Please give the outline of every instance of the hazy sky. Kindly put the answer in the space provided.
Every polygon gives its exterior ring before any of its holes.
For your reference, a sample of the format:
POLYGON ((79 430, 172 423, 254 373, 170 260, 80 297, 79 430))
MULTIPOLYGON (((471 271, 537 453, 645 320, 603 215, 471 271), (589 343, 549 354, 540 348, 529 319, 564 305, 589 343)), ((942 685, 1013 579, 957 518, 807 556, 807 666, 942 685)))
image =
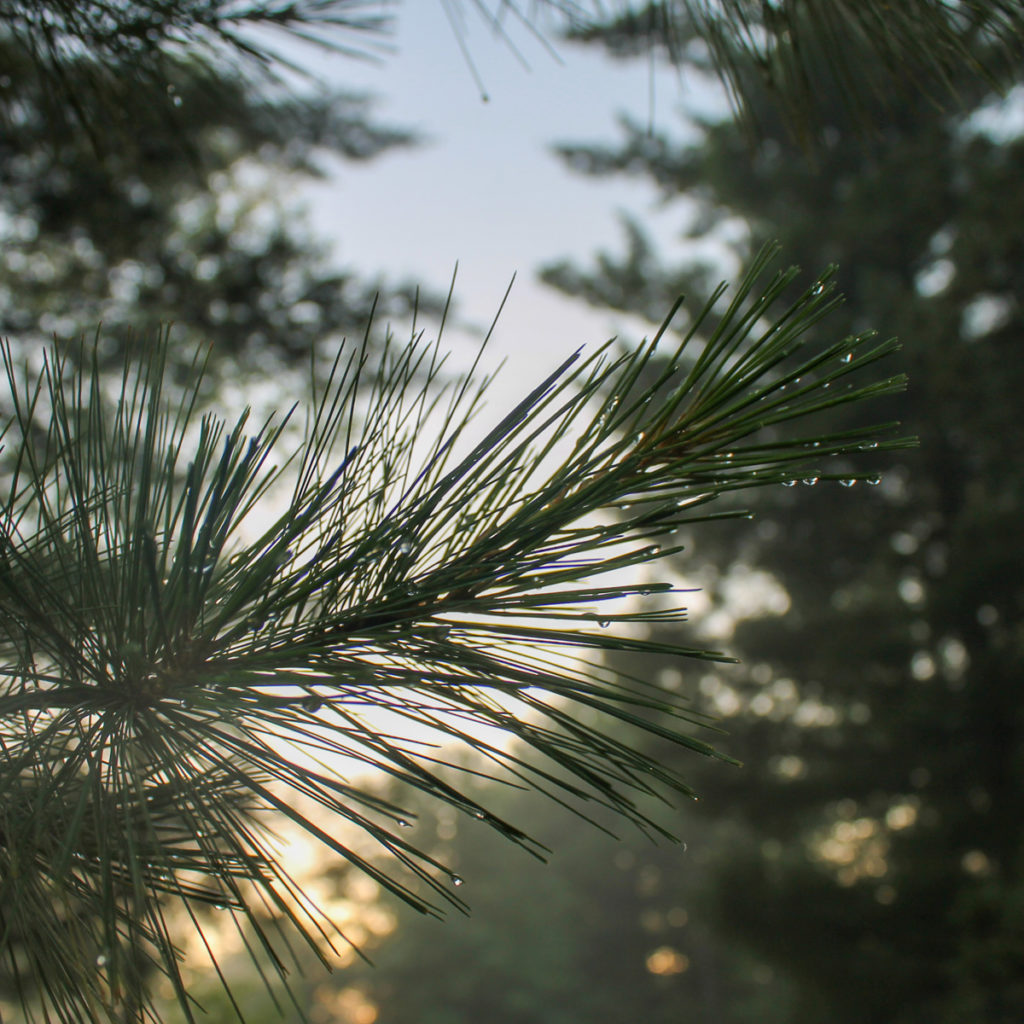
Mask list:
POLYGON ((599 246, 619 250, 618 209, 638 215, 657 238, 670 247, 681 220, 678 211, 658 208, 655 193, 645 185, 620 181, 595 182, 570 174, 548 150, 553 141, 614 140, 616 116, 622 112, 681 134, 680 105, 713 102, 699 82, 666 68, 653 75, 646 61, 613 63, 593 50, 559 44, 560 63, 521 27, 513 34, 529 64, 528 68, 476 18, 470 18, 467 45, 490 100, 484 102, 439 0, 422 0, 398 7, 395 52, 377 65, 304 52, 304 59, 330 82, 377 95, 379 119, 416 129, 428 140, 416 149, 398 151, 361 166, 339 163, 336 178, 311 190, 311 207, 317 232, 333 241, 338 262, 397 279, 408 275, 444 290, 458 261, 457 299, 462 317, 480 324, 489 323, 513 274, 517 280, 495 336, 493 353, 509 357, 502 387, 521 388, 581 344, 605 341, 623 321, 566 299, 535 281, 535 270, 541 262, 564 256, 588 259, 599 246))

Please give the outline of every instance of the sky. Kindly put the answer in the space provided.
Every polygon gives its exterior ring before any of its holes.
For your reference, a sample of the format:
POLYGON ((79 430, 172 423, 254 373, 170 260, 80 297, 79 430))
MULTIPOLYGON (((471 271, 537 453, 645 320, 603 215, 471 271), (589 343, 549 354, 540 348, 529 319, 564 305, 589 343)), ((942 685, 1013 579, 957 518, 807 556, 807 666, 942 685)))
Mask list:
POLYGON ((658 195, 645 183, 619 179, 595 181, 571 174, 549 150, 556 141, 614 141, 617 116, 624 113, 681 137, 687 126, 679 114, 681 105, 721 110, 724 101, 703 83, 670 67, 652 70, 647 60, 614 63, 593 49, 557 43, 558 60, 523 29, 512 33, 527 66, 474 15, 467 18, 465 43, 488 100, 484 100, 440 0, 423 0, 398 6, 393 52, 374 63, 302 50, 303 64, 330 84, 375 95, 378 119, 417 130, 425 139, 423 146, 395 151, 362 165, 338 162, 331 177, 304 192, 317 234, 330 240, 337 261, 371 275, 382 271, 392 280, 411 277, 444 293, 458 264, 456 295, 461 320, 478 328, 449 339, 458 365, 490 324, 514 275, 515 283, 491 343, 488 369, 507 359, 494 395, 514 398, 582 344, 598 344, 624 328, 638 337, 641 325, 563 297, 535 279, 539 264, 566 256, 586 263, 600 247, 618 252, 622 236, 617 220, 619 210, 637 216, 667 253, 671 253, 681 220, 678 210, 658 207, 658 195))

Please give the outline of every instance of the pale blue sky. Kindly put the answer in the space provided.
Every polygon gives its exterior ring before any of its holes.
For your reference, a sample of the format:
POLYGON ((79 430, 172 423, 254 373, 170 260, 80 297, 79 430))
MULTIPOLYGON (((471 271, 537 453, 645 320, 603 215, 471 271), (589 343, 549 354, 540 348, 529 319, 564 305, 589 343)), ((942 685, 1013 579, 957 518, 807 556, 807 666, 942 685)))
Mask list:
POLYGON ((560 64, 523 30, 515 33, 530 69, 477 21, 469 24, 468 47, 490 99, 484 103, 439 0, 421 0, 398 7, 394 54, 375 65, 303 51, 305 63, 330 82, 379 96, 378 117, 419 130, 430 141, 416 149, 397 151, 365 165, 339 164, 336 177, 309 193, 316 231, 334 242, 337 259, 366 273, 385 271, 392 279, 409 275, 443 290, 459 262, 457 293, 461 315, 477 323, 489 323, 514 272, 518 278, 494 338, 492 366, 500 355, 509 357, 500 390, 521 388, 581 344, 603 342, 623 321, 568 300, 535 281, 538 264, 565 255, 585 260, 599 247, 618 248, 617 209, 639 215, 658 240, 671 248, 681 220, 679 211, 658 209, 654 192, 640 183, 591 181, 570 174, 548 150, 553 141, 614 139, 616 115, 623 112, 681 133, 680 104, 712 103, 706 85, 666 68, 652 76, 645 61, 615 64, 591 49, 558 45, 560 64))

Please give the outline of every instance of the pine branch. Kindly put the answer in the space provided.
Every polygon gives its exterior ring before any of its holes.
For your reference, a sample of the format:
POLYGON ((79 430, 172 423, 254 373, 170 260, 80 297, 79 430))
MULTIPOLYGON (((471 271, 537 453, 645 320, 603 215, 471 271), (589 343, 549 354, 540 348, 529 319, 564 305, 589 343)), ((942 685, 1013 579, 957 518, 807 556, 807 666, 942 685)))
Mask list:
POLYGON ((482 773, 547 794, 588 818, 600 807, 643 829, 668 834, 646 809, 650 795, 691 794, 684 779, 623 736, 650 733, 707 756, 729 759, 694 733, 707 716, 642 678, 622 679, 600 665, 603 651, 722 660, 722 653, 645 639, 629 626, 681 620, 682 608, 649 609, 643 594, 676 601, 672 585, 623 583, 607 574, 663 565, 679 527, 739 513, 714 504, 726 492, 805 479, 870 479, 842 460, 906 445, 887 424, 817 435, 809 416, 903 388, 903 379, 860 375, 896 347, 867 335, 820 343, 811 331, 835 304, 828 273, 794 295, 795 269, 766 279, 772 253, 759 256, 722 313, 708 305, 665 358, 671 315, 654 341, 623 355, 609 346, 571 356, 478 441, 471 434, 485 384, 444 383, 437 345, 389 343, 371 380, 366 346, 341 354, 311 407, 302 445, 278 462, 294 411, 248 432, 248 414, 231 426, 197 411, 195 390, 172 404, 164 390, 167 338, 129 358, 113 404, 90 345, 75 358, 51 352, 37 378, 19 372, 8 346, 3 355, 15 409, 2 438, 13 461, 0 514, 0 945, 16 978, 35 977, 59 1019, 100 1021, 127 1005, 146 1007, 146 977, 154 968, 170 979, 187 1019, 193 1019, 166 907, 180 902, 201 933, 196 907, 217 906, 247 925, 284 980, 264 914, 282 915, 315 951, 333 929, 282 869, 267 830, 270 812, 283 815, 343 860, 425 914, 465 906, 453 888, 462 882, 415 840, 408 812, 375 794, 374 778, 389 778, 472 816, 541 857, 543 848, 478 802, 460 780, 482 773), (267 512, 287 487, 291 493, 284 512, 267 512), (367 854, 358 832, 386 857, 367 854))

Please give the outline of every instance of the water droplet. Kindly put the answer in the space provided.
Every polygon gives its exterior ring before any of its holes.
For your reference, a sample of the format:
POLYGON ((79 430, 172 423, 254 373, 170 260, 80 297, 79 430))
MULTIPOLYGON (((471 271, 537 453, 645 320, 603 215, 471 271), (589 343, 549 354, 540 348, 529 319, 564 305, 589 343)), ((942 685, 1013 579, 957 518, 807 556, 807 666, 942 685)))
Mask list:
POLYGON ((870 441, 860 446, 861 450, 873 450, 878 448, 878 441, 870 441))
POLYGON ((841 479, 840 482, 841 486, 849 488, 854 486, 858 480, 855 479, 841 479))
POLYGON ((844 364, 848 364, 852 361, 853 357, 853 352, 848 352, 841 357, 840 362, 844 364))
POLYGON ((786 480, 782 482, 782 486, 787 487, 792 487, 796 485, 796 480, 786 480))
POLYGON ((484 820, 486 816, 484 811, 480 810, 477 810, 472 813, 474 817, 479 820, 484 820))
POLYGON ((109 956, 105 953, 100 953, 96 958, 95 962, 98 967, 102 968, 106 966, 109 962, 109 956))
POLYGON ((599 627, 603 629, 608 628, 610 624, 610 620, 606 619, 599 619, 598 622, 599 627))
POLYGON ((399 828, 408 829, 412 827, 412 824, 407 820, 399 818, 396 823, 399 828))
POLYGON ((878 486, 881 482, 881 476, 874 476, 866 479, 865 482, 870 486, 878 486))
POLYGON ((453 885, 457 887, 464 885, 464 879, 460 876, 456 874, 451 874, 450 878, 453 885))
POLYGON ((815 476, 802 479, 801 482, 804 486, 814 486, 818 481, 818 477, 815 476))
POLYGON ((323 701, 320 697, 311 696, 301 700, 301 706, 306 710, 313 712, 319 711, 323 706, 323 701))
POLYGON ((646 436, 645 432, 641 431, 633 436, 632 440, 634 444, 638 444, 644 441, 646 436))
POLYGON ((824 285, 820 280, 812 286, 811 290, 811 294, 816 296, 822 294, 824 290, 824 285))
POLYGON ((411 554, 414 550, 414 544, 409 538, 400 540, 397 546, 397 551, 401 554, 411 554))

